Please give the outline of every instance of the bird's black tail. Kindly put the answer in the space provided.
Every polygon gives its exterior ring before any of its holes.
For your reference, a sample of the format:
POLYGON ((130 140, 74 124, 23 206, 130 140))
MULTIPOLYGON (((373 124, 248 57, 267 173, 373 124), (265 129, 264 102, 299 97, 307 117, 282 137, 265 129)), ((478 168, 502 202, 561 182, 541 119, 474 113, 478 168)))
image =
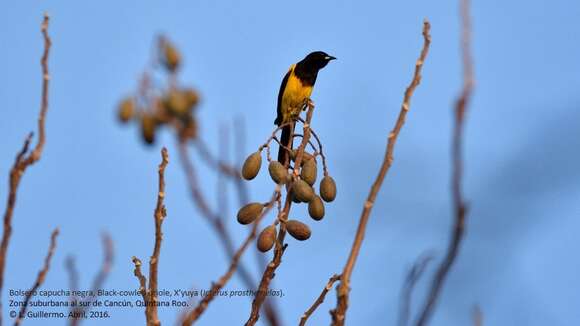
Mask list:
POLYGON ((285 146, 290 149, 292 149, 292 142, 290 138, 292 133, 293 127, 292 125, 288 125, 284 127, 283 126, 280 143, 284 145, 279 147, 278 156, 278 160, 281 164, 285 164, 288 159, 289 163, 289 157, 287 149, 283 147, 284 146, 285 146))

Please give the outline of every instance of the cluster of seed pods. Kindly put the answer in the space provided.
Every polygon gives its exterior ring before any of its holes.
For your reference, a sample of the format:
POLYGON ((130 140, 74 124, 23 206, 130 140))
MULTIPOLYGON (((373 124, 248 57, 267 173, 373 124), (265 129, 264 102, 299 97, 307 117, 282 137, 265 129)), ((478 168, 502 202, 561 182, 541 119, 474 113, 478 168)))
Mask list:
POLYGON ((123 123, 134 121, 140 124, 143 141, 147 144, 153 144, 158 129, 164 125, 175 128, 181 141, 197 138, 197 125, 193 114, 199 101, 199 96, 195 89, 178 87, 174 84, 178 70, 181 64, 181 57, 177 49, 166 39, 161 38, 158 45, 158 63, 167 77, 170 85, 165 89, 151 89, 149 81, 144 79, 137 94, 122 99, 118 107, 118 118, 123 123))
MULTIPOLYGON (((307 204, 310 217, 316 221, 322 220, 325 215, 324 202, 329 203, 335 199, 337 190, 334 179, 324 170, 324 176, 319 183, 319 194, 316 194, 315 188, 318 172, 316 156, 305 151, 302 156, 299 177, 295 177, 282 163, 274 160, 269 160, 268 171, 273 182, 278 185, 286 185, 293 202, 297 204, 307 204)), ((262 213, 265 208, 265 203, 253 202, 244 206, 238 211, 237 219, 240 224, 246 225, 255 221, 262 213)), ((247 180, 253 180, 260 171, 262 164, 262 154, 260 150, 248 156, 242 167, 242 177, 247 180)), ((311 231, 307 224, 295 219, 290 219, 279 222, 285 223, 287 232, 294 238, 301 241, 309 239, 311 235, 311 231)), ((263 229, 258 237, 257 246, 260 251, 267 252, 272 248, 276 240, 278 223, 273 223, 263 229)), ((295 162, 297 150, 292 150, 290 157, 295 162)))

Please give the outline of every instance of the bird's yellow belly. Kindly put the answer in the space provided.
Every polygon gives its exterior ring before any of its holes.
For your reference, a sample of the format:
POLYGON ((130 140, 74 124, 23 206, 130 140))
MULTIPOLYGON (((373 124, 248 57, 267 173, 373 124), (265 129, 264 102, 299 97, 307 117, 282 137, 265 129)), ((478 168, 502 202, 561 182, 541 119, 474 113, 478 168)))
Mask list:
POLYGON ((304 86, 300 80, 293 75, 291 75, 286 85, 282 99, 283 122, 287 122, 298 117, 305 103, 306 99, 310 98, 312 91, 312 86, 304 86))

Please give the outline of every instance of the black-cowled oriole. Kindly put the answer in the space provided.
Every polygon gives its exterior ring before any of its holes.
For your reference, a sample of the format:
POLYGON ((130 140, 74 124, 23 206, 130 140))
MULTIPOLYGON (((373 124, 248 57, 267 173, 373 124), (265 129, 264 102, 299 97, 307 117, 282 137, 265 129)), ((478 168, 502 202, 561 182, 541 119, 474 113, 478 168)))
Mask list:
POLYGON ((282 81, 278 95, 277 110, 277 116, 274 123, 279 126, 289 123, 287 126, 283 127, 280 141, 282 145, 279 149, 278 158, 279 163, 285 164, 289 156, 287 151, 284 147, 292 148, 292 143, 290 136, 294 129, 295 121, 309 99, 319 71, 327 65, 329 61, 337 59, 321 51, 317 51, 309 54, 301 61, 291 66, 282 81))

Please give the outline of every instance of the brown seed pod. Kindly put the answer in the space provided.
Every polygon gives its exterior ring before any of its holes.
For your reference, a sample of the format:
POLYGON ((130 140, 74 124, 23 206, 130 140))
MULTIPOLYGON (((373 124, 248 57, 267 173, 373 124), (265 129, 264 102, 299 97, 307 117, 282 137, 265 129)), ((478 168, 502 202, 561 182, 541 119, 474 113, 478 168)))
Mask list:
POLYGON ((297 199, 294 193, 295 192, 291 192, 290 194, 292 202, 298 204, 302 203, 301 201, 297 199))
POLYGON ((314 159, 309 159, 302 165, 301 174, 301 179, 307 182, 311 187, 315 183, 317 175, 317 169, 316 160, 314 159))
MULTIPOLYGON (((315 159, 313 155, 308 153, 305 151, 304 150, 301 162, 301 166, 305 164, 305 162, 310 161, 311 159, 315 159)), ((291 160, 294 162, 295 162, 298 151, 299 150, 295 149, 291 151, 290 156, 291 160)))
POLYGON ((310 202, 314 197, 315 196, 314 191, 310 185, 303 180, 300 179, 295 181, 294 182, 292 186, 292 190, 296 199, 302 202, 310 202))
POLYGON ((262 212, 264 205, 260 203, 254 202, 255 203, 250 203, 244 206, 238 211, 237 215, 237 219, 239 223, 244 225, 252 223, 262 212))
POLYGON ((261 153, 262 152, 258 151, 248 156, 243 165, 242 170, 242 174, 243 178, 247 180, 251 180, 255 178, 259 172, 259 171, 261 167, 262 160, 261 153))
POLYGON ((119 104, 118 111, 118 116, 120 121, 124 123, 125 123, 132 119, 135 115, 135 106, 134 102, 132 98, 126 98, 119 104))
POLYGON ((166 69, 171 72, 175 72, 180 64, 181 60, 181 56, 177 49, 167 40, 162 40, 161 46, 162 48, 162 62, 166 69))
POLYGON ((182 91, 182 92, 184 96, 187 101, 188 109, 190 112, 199 102, 199 95, 194 89, 188 88, 182 91))
POLYGON ((309 214, 311 218, 317 221, 321 220, 324 216, 325 214, 325 210, 324 205, 322 200, 319 196, 315 196, 313 200, 309 202, 308 209, 309 214))
POLYGON ((273 181, 277 184, 285 184, 288 178, 288 171, 280 162, 276 161, 271 161, 268 168, 269 172, 270 175, 273 181))
POLYGON ((296 239, 302 241, 309 239, 311 235, 311 231, 307 225, 299 221, 295 220, 290 220, 286 222, 286 228, 289 234, 296 239))
POLYGON ((270 250, 273 246, 275 242, 277 233, 276 228, 273 224, 263 229, 258 238, 257 245, 258 249, 262 252, 266 252, 270 250))
POLYGON ((170 114, 177 116, 182 116, 189 112, 189 105, 188 100, 185 93, 181 91, 177 90, 170 90, 163 100, 163 105, 170 114))
POLYGON ((141 128, 143 140, 148 144, 153 144, 155 139, 156 120, 154 116, 149 114, 143 114, 141 118, 141 128))
POLYGON ((328 176, 325 176, 320 183, 320 194, 323 200, 327 202, 331 202, 335 199, 337 190, 335 182, 332 177, 328 176))

